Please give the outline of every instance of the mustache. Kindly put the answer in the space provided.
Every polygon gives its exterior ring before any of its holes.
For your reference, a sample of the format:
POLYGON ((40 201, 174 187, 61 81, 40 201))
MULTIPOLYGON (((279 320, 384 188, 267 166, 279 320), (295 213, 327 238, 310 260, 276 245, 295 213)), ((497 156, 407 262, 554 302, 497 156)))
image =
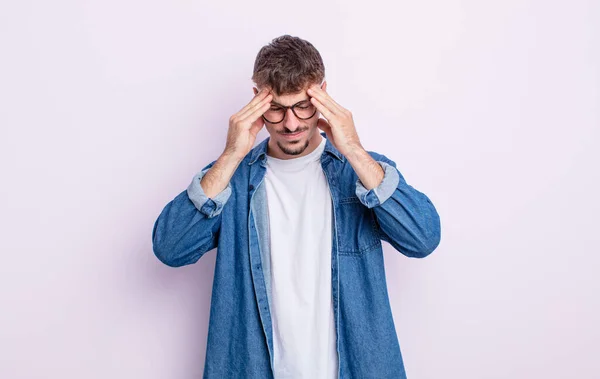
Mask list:
POLYGON ((280 134, 294 134, 310 129, 307 127, 303 127, 305 128, 299 128, 294 131, 290 131, 289 129, 285 128, 284 129, 284 130, 277 132, 280 134))

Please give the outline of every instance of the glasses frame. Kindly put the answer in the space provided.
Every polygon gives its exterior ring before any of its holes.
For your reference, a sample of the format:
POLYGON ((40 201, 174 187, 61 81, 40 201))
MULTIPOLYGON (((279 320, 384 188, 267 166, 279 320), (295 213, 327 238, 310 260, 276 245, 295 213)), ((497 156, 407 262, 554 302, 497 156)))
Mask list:
POLYGON ((284 121, 287 114, 287 109, 291 109, 294 115, 299 119, 303 120, 307 120, 311 118, 315 115, 317 111, 317 107, 313 105, 310 101, 310 99, 306 100, 303 100, 294 104, 291 106, 286 106, 276 103, 277 106, 283 109, 284 109, 284 114, 283 118, 279 121, 277 122, 273 122, 267 119, 263 113, 262 117, 265 121, 271 124, 276 124, 280 123, 284 121), (298 116, 296 112, 295 111, 295 107, 306 102, 308 102, 309 104, 315 108, 315 109, 313 113, 310 117, 303 118, 298 116))

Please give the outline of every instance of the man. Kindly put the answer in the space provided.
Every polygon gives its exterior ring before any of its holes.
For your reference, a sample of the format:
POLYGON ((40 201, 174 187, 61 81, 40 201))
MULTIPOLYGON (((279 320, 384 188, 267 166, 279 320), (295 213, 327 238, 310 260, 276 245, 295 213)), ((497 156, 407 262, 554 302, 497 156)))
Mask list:
POLYGON ((350 112, 333 100, 327 92, 322 57, 310 42, 284 34, 259 50, 254 66, 255 98, 230 118, 226 145, 221 155, 195 175, 189 186, 165 206, 155 223, 152 235, 154 253, 163 263, 174 267, 194 263, 209 250, 217 247, 204 374, 204 378, 395 378, 407 378, 388 299, 381 240, 386 241, 405 256, 421 258, 431 253, 440 242, 440 220, 435 208, 427 196, 406 183, 393 161, 381 154, 366 151, 361 144, 350 112), (254 147, 256 136, 264 125, 271 136, 254 147))

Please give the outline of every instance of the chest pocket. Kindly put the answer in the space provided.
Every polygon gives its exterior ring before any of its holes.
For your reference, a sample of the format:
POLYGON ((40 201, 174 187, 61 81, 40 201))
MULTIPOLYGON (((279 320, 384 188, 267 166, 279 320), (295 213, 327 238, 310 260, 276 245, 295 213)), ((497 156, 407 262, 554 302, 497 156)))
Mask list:
POLYGON ((339 253, 349 255, 361 255, 381 245, 381 241, 378 236, 375 223, 374 216, 371 209, 367 208, 357 197, 342 198, 339 202, 339 216, 336 221, 339 234, 338 242, 339 246, 339 253))

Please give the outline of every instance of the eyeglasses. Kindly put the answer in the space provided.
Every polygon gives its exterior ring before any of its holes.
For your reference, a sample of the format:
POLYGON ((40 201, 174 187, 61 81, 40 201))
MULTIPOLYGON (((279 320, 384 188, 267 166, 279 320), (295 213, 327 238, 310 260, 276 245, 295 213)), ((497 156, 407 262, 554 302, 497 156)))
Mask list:
POLYGON ((276 124, 282 122, 284 119, 288 109, 292 109, 292 111, 296 117, 302 120, 310 119, 316 114, 317 108, 308 100, 303 100, 291 106, 285 106, 278 104, 273 104, 262 116, 264 120, 272 124, 276 124))

